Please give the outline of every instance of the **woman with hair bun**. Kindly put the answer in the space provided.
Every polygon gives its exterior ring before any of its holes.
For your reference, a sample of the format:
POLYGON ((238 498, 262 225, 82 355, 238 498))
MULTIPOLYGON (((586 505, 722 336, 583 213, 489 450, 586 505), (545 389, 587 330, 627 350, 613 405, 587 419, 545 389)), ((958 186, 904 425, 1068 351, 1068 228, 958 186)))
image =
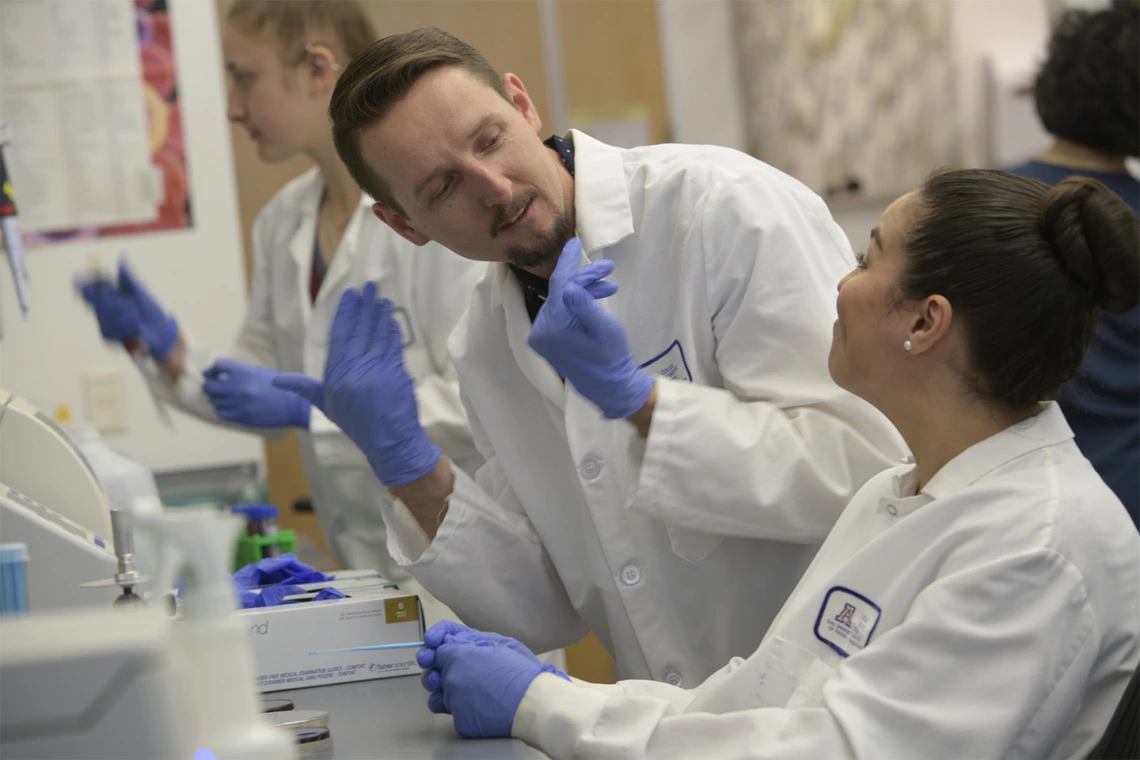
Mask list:
POLYGON ((641 680, 601 686, 573 680, 536 661, 518 642, 444 622, 430 628, 418 656, 431 710, 450 713, 463 736, 518 736, 554 757, 881 757, 888 758, 979 757, 1085 758, 1101 738, 1140 658, 1140 540, 1122 504, 1081 453, 1053 396, 1081 364, 1100 312, 1127 313, 1140 301, 1140 221, 1124 201, 1095 179, 1068 179, 1055 186, 994 170, 938 172, 885 210, 857 267, 840 282, 829 368, 835 381, 881 410, 903 434, 914 459, 874 477, 856 494, 753 655, 732 660, 694 690, 641 680))

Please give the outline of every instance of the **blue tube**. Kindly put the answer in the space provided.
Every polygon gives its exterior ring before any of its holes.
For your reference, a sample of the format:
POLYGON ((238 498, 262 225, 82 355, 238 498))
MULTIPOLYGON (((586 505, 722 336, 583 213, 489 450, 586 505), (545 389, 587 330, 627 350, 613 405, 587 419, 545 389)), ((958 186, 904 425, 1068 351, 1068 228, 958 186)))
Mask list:
POLYGON ((26 568, 28 558, 26 545, 22 543, 0 544, 0 616, 21 617, 28 615, 26 568))
POLYGON ((425 643, 421 641, 409 642, 361 646, 337 649, 310 651, 310 655, 342 652, 363 651, 388 650, 406 648, 421 648, 425 643))

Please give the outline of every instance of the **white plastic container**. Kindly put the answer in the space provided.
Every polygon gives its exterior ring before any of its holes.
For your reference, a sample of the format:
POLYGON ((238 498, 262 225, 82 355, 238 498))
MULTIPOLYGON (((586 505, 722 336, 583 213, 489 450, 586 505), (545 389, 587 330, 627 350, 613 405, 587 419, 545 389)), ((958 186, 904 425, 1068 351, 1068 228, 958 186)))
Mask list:
MULTIPOLYGON (((112 508, 122 510, 133 517, 142 508, 159 510, 161 504, 155 479, 150 469, 111 448, 101 437, 93 424, 80 423, 68 426, 67 432, 89 463, 105 492, 112 508)), ((154 539, 143 531, 134 530, 134 564, 139 573, 154 578, 157 571, 154 539)), ((149 597, 154 589, 153 585, 147 584, 136 591, 140 596, 149 597)))

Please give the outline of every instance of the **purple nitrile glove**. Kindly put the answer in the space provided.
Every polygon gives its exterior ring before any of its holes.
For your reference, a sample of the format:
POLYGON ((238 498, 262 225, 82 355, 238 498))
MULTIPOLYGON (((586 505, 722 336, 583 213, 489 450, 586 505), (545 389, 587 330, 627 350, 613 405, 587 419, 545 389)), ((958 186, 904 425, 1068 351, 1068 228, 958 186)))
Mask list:
POLYGON ((178 327, 174 318, 167 314, 135 275, 125 260, 120 260, 117 285, 106 281, 81 278, 78 282, 82 296, 94 309, 103 337, 108 340, 120 342, 141 338, 153 358, 161 363, 177 343, 178 327))
POLYGON ((272 380, 281 373, 272 369, 244 364, 231 359, 221 358, 204 371, 203 391, 209 398, 219 418, 231 422, 257 428, 293 427, 308 429, 310 418, 310 403, 301 397, 273 385, 272 380))
POLYGON ((576 390, 599 407, 607 418, 616 419, 630 417, 645 405, 654 382, 654 378, 637 367, 622 324, 597 302, 617 291, 617 286, 603 279, 613 271, 614 264, 609 261, 595 262, 579 269, 581 242, 573 237, 563 249, 549 283, 549 297, 537 315, 528 338, 529 345, 546 360, 564 378, 572 383, 576 390))
POLYGON ((431 666, 420 679, 429 692, 428 706, 432 712, 452 714, 457 733, 468 738, 509 737, 518 707, 531 683, 541 674, 548 672, 570 680, 552 665, 545 665, 504 641, 480 637, 477 632, 462 632, 448 637, 435 649, 423 648, 416 656, 421 665, 430 658, 431 666))
POLYGON ((286 583, 291 584, 322 582, 331 580, 332 576, 321 573, 305 563, 299 562, 294 553, 286 553, 276 557, 266 558, 242 568, 233 574, 234 583, 240 588, 252 588, 286 583))
POLYGON ((298 374, 284 373, 273 379, 274 386, 294 392, 318 408, 364 452, 373 470, 386 487, 405 485, 422 477, 433 469, 441 456, 441 449, 433 444, 420 424, 414 384, 404 365, 400 327, 393 314, 391 301, 377 297, 377 285, 368 282, 360 292, 350 288, 342 296, 331 328, 328 354, 323 382, 298 374))

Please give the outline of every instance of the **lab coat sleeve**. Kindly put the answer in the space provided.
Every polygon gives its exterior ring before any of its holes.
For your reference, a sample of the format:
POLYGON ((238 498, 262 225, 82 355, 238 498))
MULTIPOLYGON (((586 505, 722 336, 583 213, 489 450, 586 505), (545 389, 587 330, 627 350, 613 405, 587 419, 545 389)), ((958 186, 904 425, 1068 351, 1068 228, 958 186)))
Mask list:
POLYGON ((835 387, 828 370, 836 284, 854 263, 848 243, 820 200, 804 188, 757 177, 752 172, 731 185, 712 185, 697 212, 705 274, 706 307, 716 340, 715 358, 724 383, 722 389, 658 377, 656 404, 631 506, 661 518, 675 527, 717 535, 810 543, 822 541, 853 494, 874 474, 897 462, 905 447, 889 423, 867 403, 835 387), (766 209, 763 221, 755 222, 757 207, 766 209))
MULTIPOLYGON (((254 262, 249 305, 232 350, 226 356, 246 364, 279 369, 273 338, 271 286, 267 261, 270 232, 275 221, 275 210, 272 205, 261 211, 255 221, 252 236, 254 262)), ((160 401, 209 423, 270 438, 281 438, 288 433, 288 429, 262 429, 233 424, 219 419, 207 396, 202 391, 202 372, 213 364, 220 355, 199 344, 181 323, 178 328, 185 347, 184 367, 181 374, 173 381, 150 359, 139 365, 145 380, 160 401)), ((321 414, 314 409, 315 416, 321 414)))
POLYGON ((441 448, 446 456, 461 469, 473 475, 481 461, 472 438, 459 392, 458 379, 447 350, 448 337, 465 311, 476 283, 487 269, 484 264, 465 259, 434 243, 430 243, 421 249, 411 253, 415 261, 413 315, 420 336, 424 336, 434 372, 414 378, 420 421, 430 440, 441 448))
POLYGON ((538 653, 558 649, 584 638, 589 630, 573 606, 546 550, 525 513, 472 409, 464 400, 475 444, 486 461, 473 478, 454 466, 455 483, 446 515, 431 543, 399 500, 380 506, 389 532, 388 548, 391 556, 466 624, 478 629, 493 630, 518 639, 538 653))
POLYGON ((928 757, 1037 757, 1046 755, 1079 709, 1089 674, 1097 657, 1101 635, 1079 572, 1051 550, 1038 550, 944 577, 920 593, 900 625, 840 663, 834 677, 799 707, 748 708, 754 689, 735 695, 741 710, 716 713, 687 711, 672 700, 653 694, 614 695, 544 678, 533 683, 516 714, 513 733, 556 758, 580 757, 901 758, 928 757))

